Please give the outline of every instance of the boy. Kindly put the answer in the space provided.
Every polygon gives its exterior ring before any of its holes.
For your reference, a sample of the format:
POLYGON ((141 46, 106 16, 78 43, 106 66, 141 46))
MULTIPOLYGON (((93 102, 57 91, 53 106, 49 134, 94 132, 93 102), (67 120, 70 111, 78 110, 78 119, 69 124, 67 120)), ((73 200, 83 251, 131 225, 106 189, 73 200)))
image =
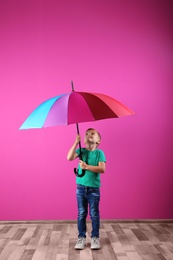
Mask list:
MULTIPOLYGON (((83 170, 85 170, 85 175, 82 177, 76 177, 77 188, 76 195, 77 193, 78 215, 78 240, 75 246, 75 249, 84 249, 86 242, 86 218, 88 214, 88 204, 89 206, 90 216, 92 224, 91 243, 91 249, 100 249, 99 233, 100 221, 99 209, 100 193, 100 173, 105 173, 105 165, 106 159, 103 151, 96 148, 101 143, 101 137, 99 133, 94 128, 89 128, 86 132, 85 136, 84 141, 86 148, 82 148, 82 160, 79 161, 78 169, 79 173, 83 170)), ((76 149, 78 144, 81 139, 80 135, 77 135, 76 139, 69 151, 67 157, 68 160, 73 160, 77 158, 80 153, 80 149, 76 149)))

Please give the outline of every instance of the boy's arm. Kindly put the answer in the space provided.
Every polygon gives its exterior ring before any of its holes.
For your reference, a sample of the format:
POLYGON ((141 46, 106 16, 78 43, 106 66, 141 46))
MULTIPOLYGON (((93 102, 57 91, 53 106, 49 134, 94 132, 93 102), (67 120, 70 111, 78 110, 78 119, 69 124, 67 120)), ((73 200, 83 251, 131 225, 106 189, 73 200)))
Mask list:
POLYGON ((99 161, 98 166, 94 166, 86 164, 84 161, 80 160, 79 162, 80 166, 82 169, 91 171, 97 173, 104 173, 106 168, 105 162, 100 162, 99 161))
POLYGON ((74 143, 68 152, 67 156, 67 160, 71 160, 70 161, 75 159, 79 156, 78 155, 75 151, 77 147, 77 145, 78 145, 81 138, 80 139, 80 135, 77 135, 76 139, 74 143))

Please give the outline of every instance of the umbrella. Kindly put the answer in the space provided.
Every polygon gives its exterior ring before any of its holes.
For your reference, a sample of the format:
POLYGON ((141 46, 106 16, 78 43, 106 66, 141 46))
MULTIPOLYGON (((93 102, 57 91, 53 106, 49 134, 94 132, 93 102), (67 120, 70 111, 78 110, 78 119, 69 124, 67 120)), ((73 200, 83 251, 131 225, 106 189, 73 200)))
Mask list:
MULTIPOLYGON (((49 99, 40 104, 28 117, 24 122, 19 129, 43 128, 51 126, 62 125, 76 124, 77 128, 77 132, 79 135, 79 130, 78 123, 87 122, 105 119, 110 118, 118 118, 122 116, 134 115, 134 112, 118 101, 111 97, 107 95, 99 93, 85 92, 78 92, 74 91, 73 81, 71 82, 72 86, 72 91, 49 99)), ((80 157, 78 158, 82 159, 82 155, 80 151, 80 157)), ((81 145, 79 141, 79 146, 81 152, 81 145)), ((84 175, 84 171, 80 176, 84 175)), ((79 173, 75 172, 77 175, 79 173)))

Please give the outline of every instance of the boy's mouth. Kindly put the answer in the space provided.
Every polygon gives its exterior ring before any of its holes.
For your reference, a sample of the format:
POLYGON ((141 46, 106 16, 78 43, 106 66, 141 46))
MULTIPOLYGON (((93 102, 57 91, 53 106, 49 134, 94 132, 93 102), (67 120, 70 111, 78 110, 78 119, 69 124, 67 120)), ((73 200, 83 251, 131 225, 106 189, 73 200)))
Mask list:
POLYGON ((93 142, 93 138, 91 137, 89 138, 88 139, 89 142, 93 142))

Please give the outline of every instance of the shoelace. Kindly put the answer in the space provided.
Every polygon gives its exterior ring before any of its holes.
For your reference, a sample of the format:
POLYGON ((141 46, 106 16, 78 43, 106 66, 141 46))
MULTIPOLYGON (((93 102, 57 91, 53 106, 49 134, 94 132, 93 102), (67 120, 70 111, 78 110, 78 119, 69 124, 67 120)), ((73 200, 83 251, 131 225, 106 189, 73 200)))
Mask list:
POLYGON ((77 244, 79 244, 83 242, 84 238, 79 238, 77 242, 77 244))
POLYGON ((96 236, 94 239, 93 237, 92 243, 94 243, 99 244, 99 240, 96 236))

